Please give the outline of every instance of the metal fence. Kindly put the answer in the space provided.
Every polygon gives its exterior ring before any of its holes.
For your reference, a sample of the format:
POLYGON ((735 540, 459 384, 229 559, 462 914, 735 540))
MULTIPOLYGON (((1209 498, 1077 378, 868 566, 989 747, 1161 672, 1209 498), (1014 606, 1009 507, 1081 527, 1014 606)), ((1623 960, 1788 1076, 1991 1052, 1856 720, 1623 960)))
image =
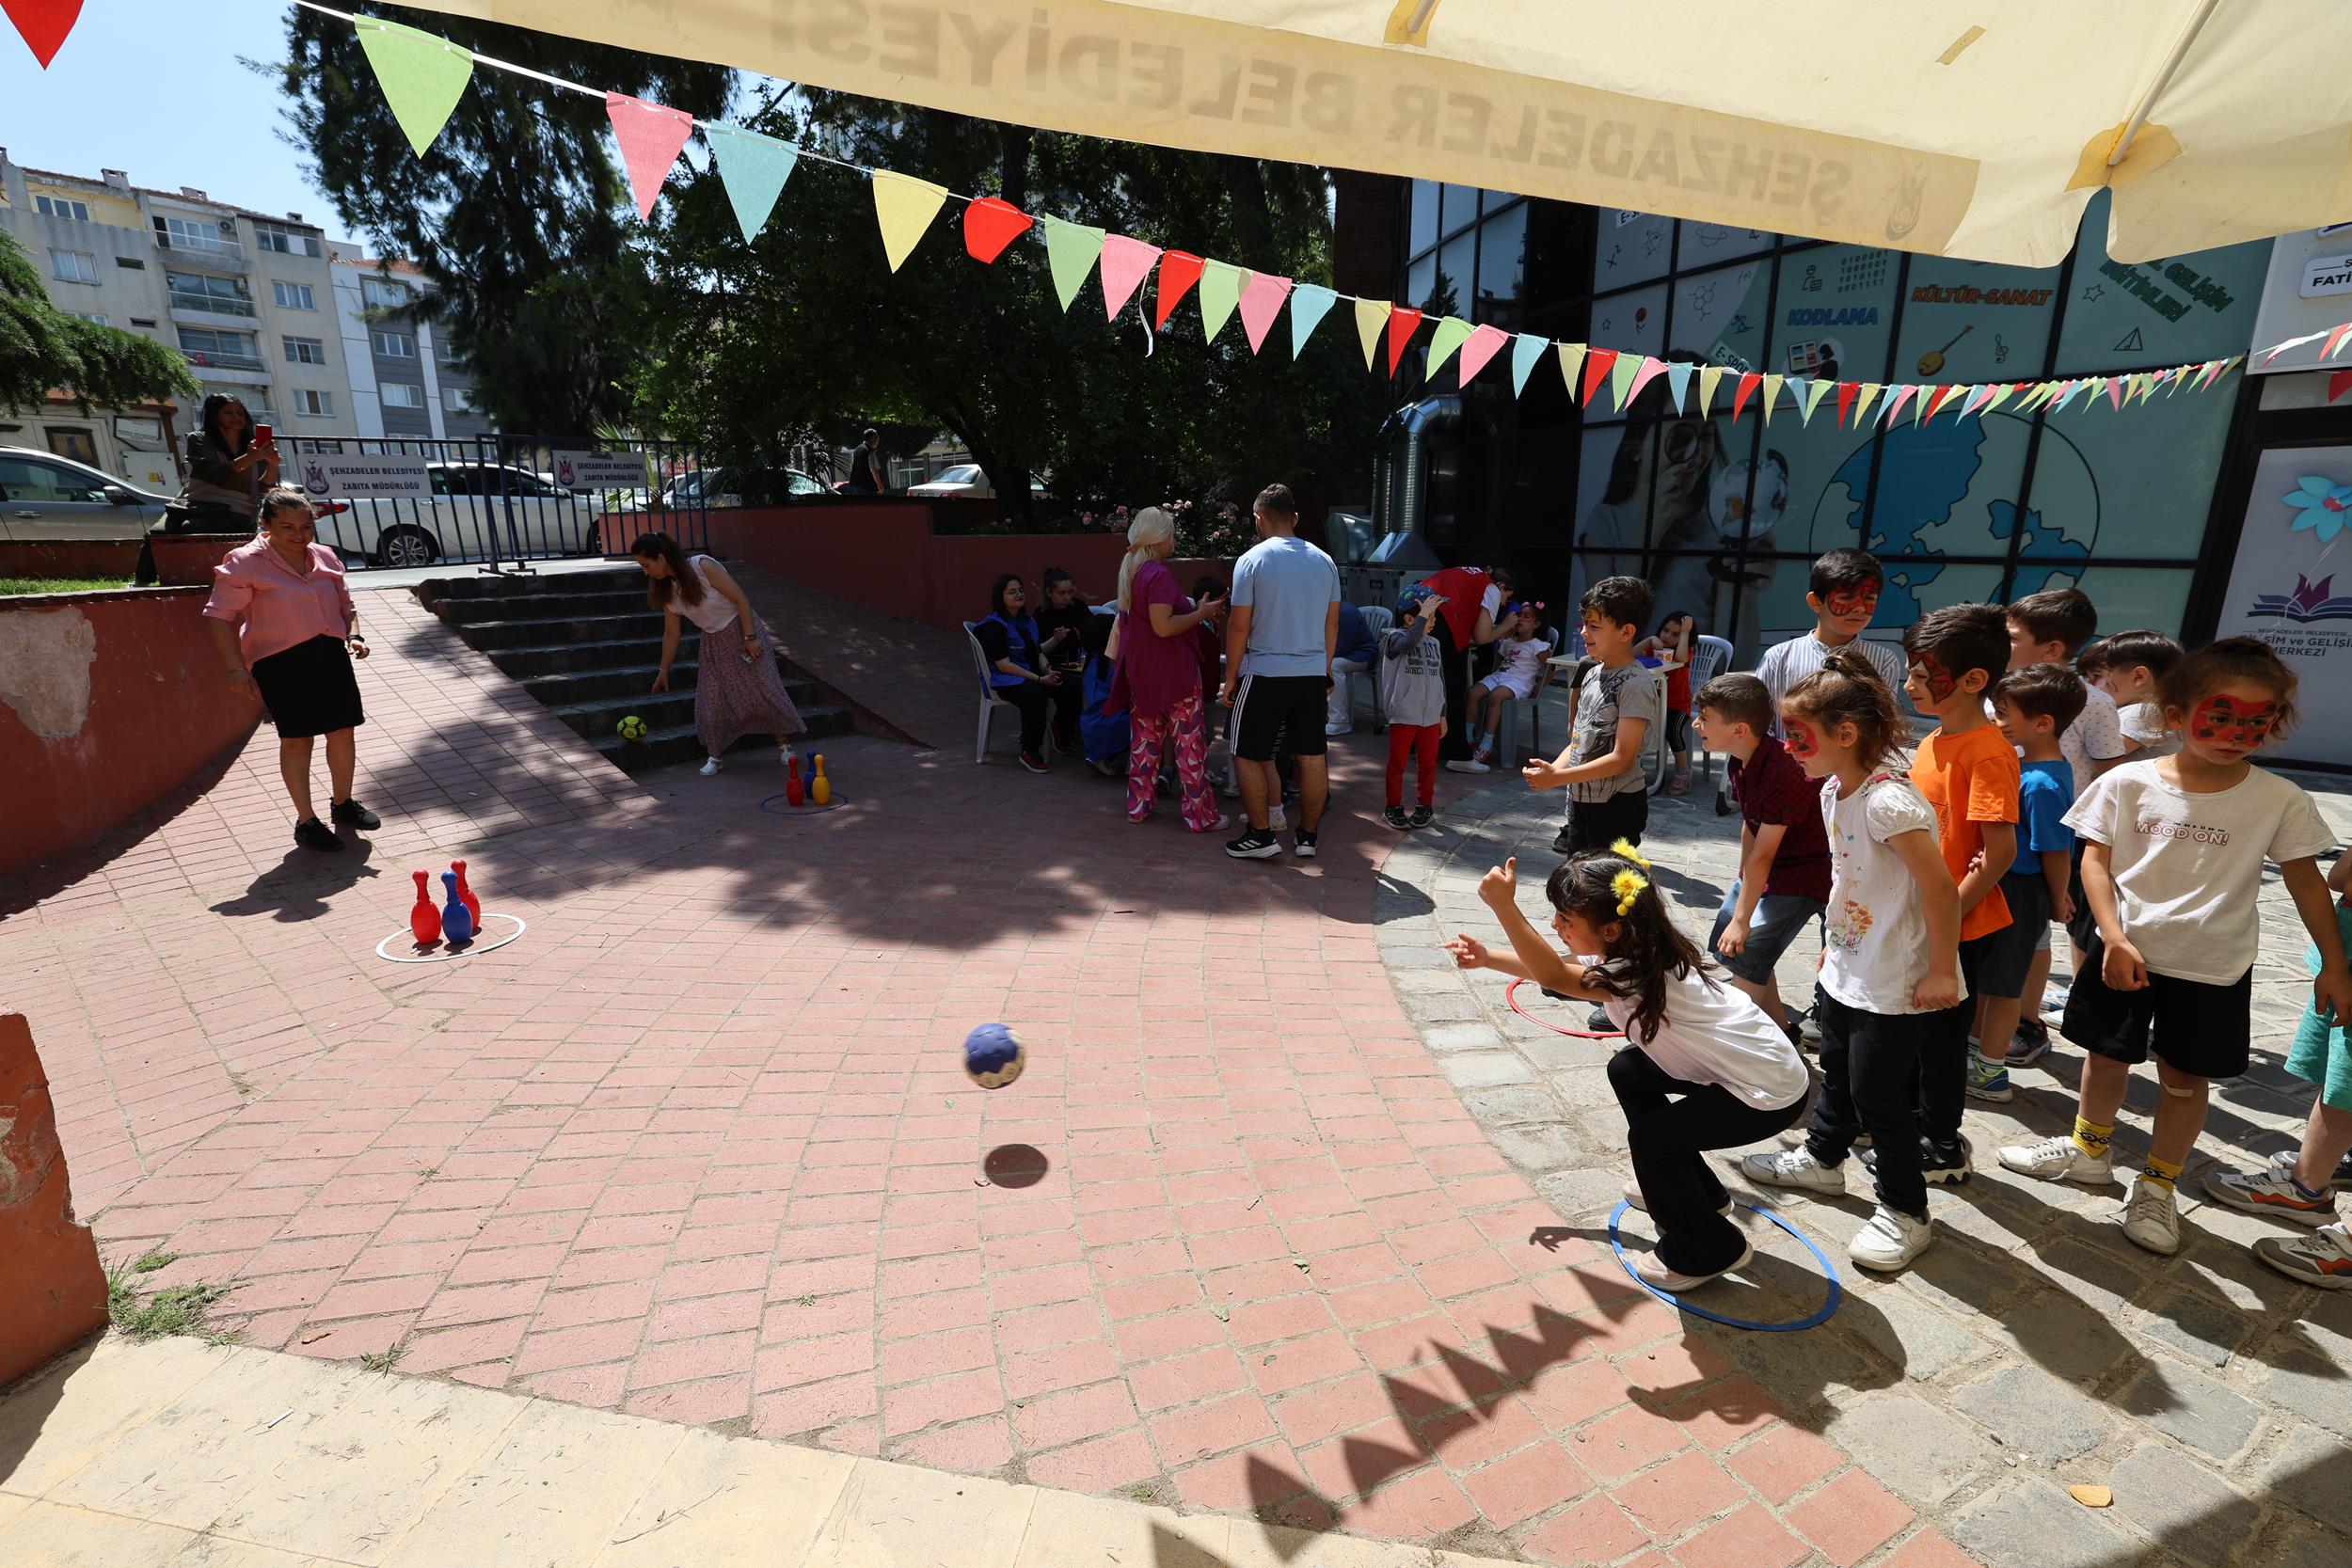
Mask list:
POLYGON ((699 454, 688 444, 660 440, 615 441, 501 434, 459 438, 277 436, 282 455, 281 482, 310 491, 317 510, 317 537, 355 569, 465 564, 485 571, 528 570, 532 562, 603 555, 642 531, 667 531, 691 551, 707 547, 708 503, 702 492, 699 454), (327 458, 395 457, 424 460, 431 492, 428 499, 337 494, 327 458), (558 480, 564 453, 634 453, 644 461, 645 486, 599 488, 558 480))

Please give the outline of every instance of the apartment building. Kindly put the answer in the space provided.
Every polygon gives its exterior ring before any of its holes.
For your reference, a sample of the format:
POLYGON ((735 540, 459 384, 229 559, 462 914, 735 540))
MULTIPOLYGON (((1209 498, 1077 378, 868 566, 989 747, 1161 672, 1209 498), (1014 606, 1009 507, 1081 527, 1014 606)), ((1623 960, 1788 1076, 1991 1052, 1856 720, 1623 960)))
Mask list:
POLYGON ((370 258, 360 246, 338 242, 329 245, 336 321, 350 407, 346 431, 362 437, 463 438, 486 434, 492 427, 475 409, 471 372, 451 354, 425 309, 433 286, 410 261, 370 258))

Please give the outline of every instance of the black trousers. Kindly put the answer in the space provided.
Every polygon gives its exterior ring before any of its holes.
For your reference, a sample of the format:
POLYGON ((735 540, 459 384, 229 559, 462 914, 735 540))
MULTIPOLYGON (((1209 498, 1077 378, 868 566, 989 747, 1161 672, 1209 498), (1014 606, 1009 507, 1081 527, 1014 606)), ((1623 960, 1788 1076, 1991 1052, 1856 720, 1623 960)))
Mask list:
POLYGON ((1720 1212, 1729 1196, 1704 1155, 1710 1150, 1743 1147, 1769 1139, 1804 1117, 1804 1099, 1776 1110, 1759 1109, 1719 1085, 1692 1084, 1670 1076, 1638 1047, 1627 1046, 1610 1059, 1607 1076, 1627 1117, 1629 1149, 1634 1175, 1660 1237, 1658 1254, 1666 1266, 1681 1274, 1708 1275, 1731 1266, 1748 1244, 1741 1229, 1720 1212))
POLYGON ((1925 1221, 1928 1199, 1922 1171, 1918 1112, 1922 1081, 1922 1048, 1943 1015, 1883 1016, 1850 1006, 1816 987, 1816 1016, 1821 1030, 1820 1063, 1822 1078, 1815 1101, 1808 1148, 1823 1165, 1838 1165, 1850 1155, 1858 1133, 1868 1132, 1874 1142, 1877 1197, 1887 1207, 1925 1221))
POLYGON ((1969 1069, 1967 1039, 1974 1022, 1983 961, 1994 934, 1961 942, 1957 949, 1965 995, 1954 1007, 1920 1019, 1927 1027, 1919 1053, 1918 1116, 1922 1133, 1939 1151, 1947 1152, 1959 1147, 1969 1069))
POLYGON ((1050 709, 1057 742, 1066 751, 1077 751, 1078 723, 1084 708, 1083 684, 1065 679, 1059 686, 1049 687, 1027 681, 995 689, 1018 708, 1020 715, 1020 745, 1022 752, 1041 754, 1050 709))

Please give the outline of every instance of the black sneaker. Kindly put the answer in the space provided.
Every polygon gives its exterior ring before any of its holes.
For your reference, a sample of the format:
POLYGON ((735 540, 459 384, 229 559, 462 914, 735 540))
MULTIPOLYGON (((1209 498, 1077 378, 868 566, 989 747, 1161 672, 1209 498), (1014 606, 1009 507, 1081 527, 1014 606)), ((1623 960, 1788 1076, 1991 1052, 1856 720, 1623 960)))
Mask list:
MULTIPOLYGON (((1973 1146, 1963 1134, 1957 1144, 1940 1150, 1923 1136, 1920 1142, 1923 1180, 1930 1185, 1958 1185, 1967 1180, 1972 1172, 1973 1146)), ((1861 1153, 1861 1161, 1867 1170, 1876 1173, 1876 1151, 1865 1135, 1857 1138, 1854 1146, 1861 1153)))
POLYGON ((1318 849, 1318 833, 1300 830, 1294 833, 1293 853, 1301 858, 1314 858, 1318 849))
POLYGON ((297 823, 294 832, 294 840, 298 846, 317 851, 327 852, 339 852, 345 847, 344 841, 325 823, 313 816, 297 823))
POLYGON ((1429 805, 1416 806, 1409 818, 1409 826, 1414 829, 1429 828, 1435 820, 1435 813, 1429 805))
POLYGON ((330 818, 335 827, 351 828, 371 832, 380 829, 382 824, 379 816, 353 799, 333 803, 330 810, 330 818))
POLYGON ((2352 1192, 2352 1154, 2347 1154, 2339 1164, 2331 1179, 2331 1189, 2340 1192, 2352 1192))
POLYGON ((1595 1007, 1589 1013, 1586 1021, 1588 1030, 1597 1033, 1614 1034, 1618 1032, 1618 1027, 1604 1008, 1595 1007))
POLYGON ((1025 751, 1020 753, 1020 765, 1031 773, 1041 774, 1048 772, 1048 767, 1044 760, 1036 753, 1025 751))
POLYGON ((1251 827, 1241 837, 1228 842, 1225 847, 1229 857, 1240 859, 1263 859, 1273 858, 1282 853, 1282 845, 1271 831, 1251 827))
POLYGON ((1551 847, 1554 853, 1565 855, 1571 853, 1574 847, 1571 831, 1568 827, 1564 826, 1555 836, 1551 847))
POLYGON ((1384 809, 1382 819, 1385 824, 1393 830, 1405 831, 1411 825, 1402 805, 1391 805, 1384 809))

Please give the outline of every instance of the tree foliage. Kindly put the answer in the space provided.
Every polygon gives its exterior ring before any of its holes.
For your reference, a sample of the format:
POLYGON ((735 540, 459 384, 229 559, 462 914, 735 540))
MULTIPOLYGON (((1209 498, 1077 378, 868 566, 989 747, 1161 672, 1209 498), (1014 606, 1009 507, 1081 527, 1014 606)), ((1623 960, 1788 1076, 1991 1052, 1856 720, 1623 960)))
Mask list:
POLYGON ((182 354, 140 335, 90 323, 58 309, 51 302, 39 272, 11 234, 0 230, 0 407, 39 408, 52 388, 72 392, 87 405, 125 406, 146 402, 196 396, 199 388, 182 354))

